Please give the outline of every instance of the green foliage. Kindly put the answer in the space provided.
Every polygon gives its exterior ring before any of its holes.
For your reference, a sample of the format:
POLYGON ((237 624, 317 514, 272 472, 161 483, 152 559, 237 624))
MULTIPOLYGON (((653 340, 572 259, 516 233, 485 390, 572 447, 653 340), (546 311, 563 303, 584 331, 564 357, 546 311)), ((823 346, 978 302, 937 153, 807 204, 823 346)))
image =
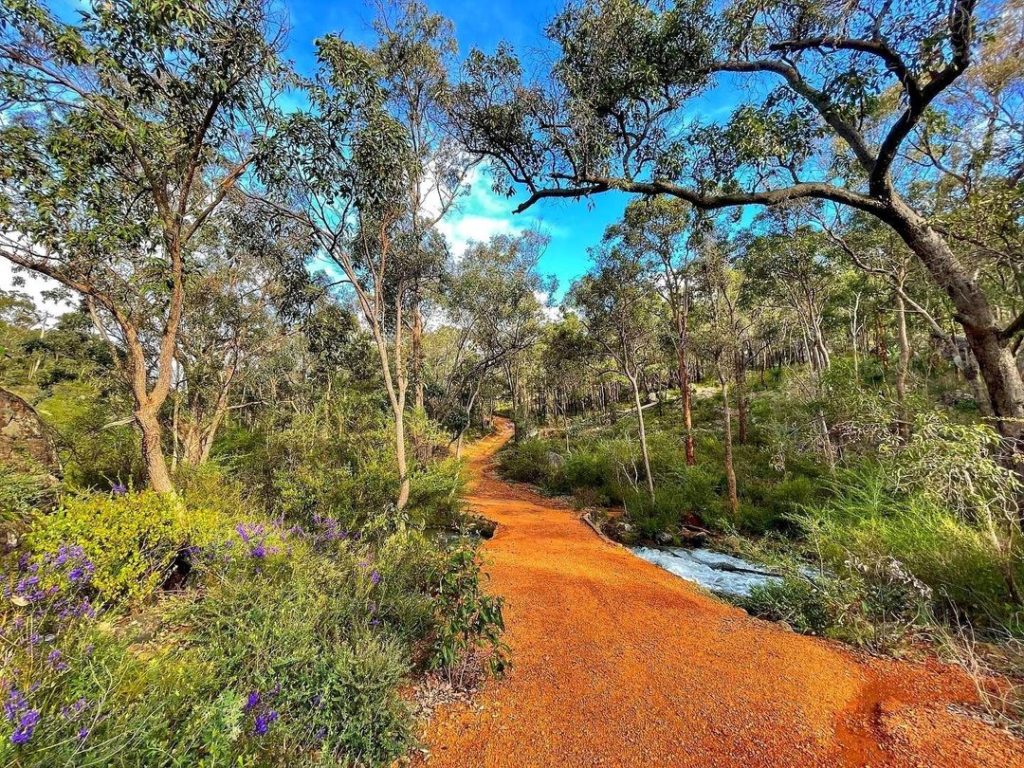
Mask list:
MULTIPOLYGON (((1013 605, 1003 553, 985 533, 925 495, 896 493, 892 487, 891 468, 869 464, 838 477, 833 497, 826 504, 805 509, 793 518, 807 538, 808 547, 822 556, 831 567, 838 567, 852 557, 867 563, 889 557, 897 561, 933 590, 933 610, 940 615, 954 610, 963 612, 979 623, 993 625, 1007 620, 1021 607, 1013 605)), ((1024 576, 1020 561, 1016 560, 1011 574, 1015 582, 1024 576)))
POLYGON ((882 651, 895 650, 931 621, 932 590, 913 575, 896 559, 871 553, 872 560, 865 562, 851 556, 833 568, 813 570, 785 555, 780 564, 785 574, 783 579, 755 587, 749 595, 736 601, 753 615, 773 621, 784 621, 797 632, 823 636, 882 651))
POLYGON ((54 495, 53 483, 46 475, 18 471, 6 465, 0 465, 0 526, 19 525, 27 522, 37 507, 45 505, 54 495))
POLYGON ((627 420, 576 439, 566 454, 564 442, 532 438, 510 446, 499 457, 501 472, 511 479, 538 484, 550 493, 573 495, 593 505, 624 505, 638 540, 650 540, 660 531, 672 531, 685 522, 700 521, 706 526, 757 533, 792 528, 789 517, 802 506, 822 498, 821 467, 813 461, 784 450, 780 468, 775 446, 759 444, 755 434, 749 445, 735 445, 734 459, 740 482, 741 509, 738 521, 726 513, 723 500, 726 491, 720 442, 705 434, 698 439, 696 466, 686 466, 684 443, 673 423, 676 414, 650 420, 648 444, 655 489, 653 500, 644 488, 641 459, 633 424, 627 420), (553 456, 562 456, 561 462, 553 462, 553 456))
POLYGON ((46 397, 36 405, 38 413, 58 434, 65 483, 71 488, 90 489, 106 489, 114 482, 142 484, 142 473, 138 434, 131 424, 124 423, 123 414, 131 408, 123 394, 110 391, 92 379, 72 381, 61 381, 50 388, 46 397))
POLYGON ((146 599, 169 577, 176 561, 188 547, 206 547, 223 539, 227 526, 222 515, 202 507, 190 509, 175 495, 145 491, 137 493, 109 494, 94 493, 67 497, 58 511, 52 515, 39 518, 29 537, 28 545, 38 556, 55 551, 62 545, 80 546, 95 568, 93 584, 101 603, 137 603, 146 599))
POLYGON ((462 462, 453 458, 449 458, 438 462, 419 467, 412 476, 410 486, 410 507, 415 515, 431 528, 455 528, 461 519, 462 505, 462 495, 465 488, 466 478, 462 462))
MULTIPOLYGON (((409 669, 406 635, 418 635, 406 622, 416 623, 430 598, 421 592, 418 611, 403 602, 403 582, 416 576, 405 572, 409 562, 401 557, 370 561, 365 550, 340 541, 312 547, 306 541, 292 539, 262 557, 241 555, 216 579, 208 580, 208 592, 196 603, 183 605, 181 618, 197 628, 187 639, 192 653, 236 694, 232 707, 241 724, 233 752, 250 752, 271 764, 285 764, 296 748, 321 748, 331 754, 380 766, 397 756, 408 742, 408 712, 397 691, 409 669), (276 711, 278 718, 262 741, 253 738, 258 718, 276 711), (245 707, 249 691, 258 691, 260 705, 245 707)), ((201 738, 224 733, 213 723, 201 738)), ((406 541, 401 546, 422 546, 420 541, 406 541)))
POLYGON ((823 636, 879 650, 892 650, 927 619, 929 591, 902 569, 895 560, 869 568, 855 563, 837 575, 817 575, 813 578, 799 575, 788 575, 784 580, 753 588, 750 596, 739 600, 740 605, 754 615, 773 621, 784 621, 798 632, 823 636))
POLYGON ((534 483, 548 480, 551 469, 549 464, 548 453, 550 448, 547 442, 538 438, 527 438, 514 443, 499 456, 499 466, 503 474, 511 479, 521 482, 534 483))
MULTIPOLYGON (((119 560, 113 568, 84 554, 92 541, 48 551, 37 536, 37 557, 18 566, 8 588, 17 599, 0 608, 0 621, 10 642, 0 660, 2 678, 24 698, 24 712, 37 711, 40 719, 23 745, 11 743, 13 724, 5 718, 0 726, 0 756, 26 766, 47 766, 56 757, 73 764, 91 762, 131 766, 216 765, 274 766, 326 764, 390 765, 412 742, 412 718, 403 691, 420 649, 433 644, 439 649, 429 662, 460 680, 479 648, 497 672, 505 665, 499 601, 486 596, 472 545, 458 541, 450 551, 406 526, 374 524, 379 534, 357 539, 326 519, 308 528, 250 519, 239 523, 221 546, 195 553, 199 587, 142 608, 129 602, 135 595, 126 589, 97 616, 83 597, 111 594, 107 570, 122 579, 136 561, 119 560), (118 621, 128 607, 134 609, 132 622, 118 621)), ((90 509, 104 519, 107 530, 132 510, 156 519, 174 518, 182 503, 171 498, 162 507, 154 494, 131 494, 124 497, 79 499, 60 514, 80 524, 90 509)), ((78 533, 66 519, 45 534, 78 533)), ((115 531, 126 552, 130 545, 115 531)))
POLYGON ((469 666, 478 650, 482 647, 486 663, 493 674, 503 673, 508 665, 507 649, 501 640, 504 625, 502 613, 502 599, 487 595, 482 588, 483 581, 474 548, 465 545, 452 548, 438 585, 435 600, 436 626, 432 664, 443 671, 453 684, 461 686, 469 666))
MULTIPOLYGON (((256 493, 256 502, 297 523, 309 523, 316 515, 338 519, 348 529, 361 528, 372 516, 393 505, 399 484, 394 468, 394 429, 377 396, 350 388, 331 397, 322 399, 308 411, 266 426, 263 441, 242 443, 238 434, 230 437, 237 450, 230 460, 239 479, 256 493)), ((433 526, 447 526, 457 515, 463 481, 461 464, 454 460, 435 458, 447 442, 434 426, 412 420, 408 455, 419 445, 426 459, 415 466, 410 477, 410 510, 418 522, 433 526)))

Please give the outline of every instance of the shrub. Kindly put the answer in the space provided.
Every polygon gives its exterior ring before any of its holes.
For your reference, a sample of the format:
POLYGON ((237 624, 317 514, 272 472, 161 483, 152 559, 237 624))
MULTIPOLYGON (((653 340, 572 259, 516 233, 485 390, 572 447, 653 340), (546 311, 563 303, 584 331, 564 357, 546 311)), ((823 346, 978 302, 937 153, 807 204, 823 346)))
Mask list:
POLYGON ((740 605, 754 615, 768 620, 784 622, 800 633, 823 635, 834 623, 829 604, 824 591, 816 588, 808 579, 788 575, 782 582, 772 582, 754 588, 749 596, 738 601, 740 605))
POLYGON ((241 524, 205 564, 201 590, 183 591, 136 614, 132 622, 119 622, 115 605, 97 617, 89 600, 101 571, 78 545, 20 560, 11 573, 0 609, 4 640, 0 648, 0 690, 9 716, 0 719, 0 762, 41 768, 55 763, 139 766, 198 765, 282 766, 299 764, 390 765, 412 741, 410 712, 402 693, 418 649, 435 648, 429 663, 455 675, 472 667, 466 660, 481 647, 497 672, 504 665, 499 601, 485 595, 473 547, 464 541, 445 551, 400 520, 376 526, 381 535, 366 538, 342 530, 336 520, 322 518, 308 529, 264 520, 241 524))
POLYGON ((63 546, 79 546, 96 569, 92 584, 101 603, 111 604, 117 602, 136 603, 145 599, 168 578, 176 561, 187 548, 209 546, 227 536, 225 523, 219 514, 202 508, 189 508, 175 495, 144 491, 139 493, 91 494, 69 497, 55 514, 39 519, 28 538, 28 545, 38 558, 48 556, 63 546))
POLYGON ((863 464, 856 469, 838 475, 833 486, 833 497, 825 504, 806 508, 793 518, 807 537, 809 546, 833 566, 838 566, 852 557, 864 563, 890 558, 897 560, 933 591, 933 608, 937 613, 964 612, 974 621, 990 625, 1005 621, 1019 609, 1011 586, 1024 580, 1024 567, 1016 555, 1010 561, 998 540, 994 541, 989 530, 955 513, 930 493, 902 493, 892 487, 895 470, 884 463, 863 464))
POLYGON ((215 461, 208 461, 197 466, 185 464, 179 465, 174 476, 174 482, 178 494, 188 509, 200 509, 220 515, 226 520, 235 519, 246 506, 245 493, 241 484, 227 467, 215 461))
POLYGON ((839 574, 820 574, 811 579, 804 575, 790 574, 782 580, 754 588, 749 596, 738 600, 739 604, 754 615, 773 621, 784 621, 798 632, 823 636, 879 650, 889 650, 903 641, 914 628, 926 620, 930 590, 913 577, 897 560, 887 559, 867 565, 856 561, 848 563, 839 574))
POLYGON ((470 664, 479 648, 483 647, 486 662, 493 674, 501 674, 507 666, 507 651, 501 640, 503 628, 502 599, 490 596, 483 592, 480 570, 474 548, 464 545, 452 549, 440 579, 435 600, 436 629, 432 664, 443 671, 450 682, 457 687, 463 687, 470 664))
POLYGON ((54 495, 54 482, 43 473, 30 473, 18 471, 3 464, 0 468, 0 526, 23 524, 28 520, 36 509, 45 505, 54 495))
MULTIPOLYGON (((239 557, 219 578, 210 581, 204 598, 183 608, 182 618, 197 628, 188 640, 189 648, 220 681, 219 688, 233 692, 216 704, 238 726, 228 753, 260 755, 260 764, 285 765, 304 753, 319 749, 339 759, 356 760, 379 766, 395 758, 409 742, 408 712, 397 691, 409 669, 407 648, 391 626, 404 618, 388 602, 386 590, 393 574, 348 541, 325 542, 321 553, 302 538, 293 538, 277 552, 264 557, 239 557)), ((210 728, 200 734, 208 744, 224 736, 221 728, 210 728)))
MULTIPOLYGON (((91 600, 94 566, 79 546, 65 546, 32 560, 22 556, 4 586, 4 600, 0 609, 3 643, 0 655, 0 695, 4 700, 4 716, 0 721, 0 762, 6 765, 46 766, 57 764, 83 764, 87 752, 98 765, 115 763, 129 733, 140 744, 147 741, 149 709, 139 706, 144 692, 159 688, 145 685, 143 667, 127 650, 125 645, 100 628, 91 600)), ((167 667, 162 680, 174 677, 167 667)), ((165 708, 172 698, 162 698, 165 708)))
POLYGON ((455 528, 459 522, 462 505, 462 496, 466 483, 463 462, 450 458, 420 468, 412 474, 410 482, 410 496, 409 509, 430 528, 455 528))
POLYGON ((501 453, 499 457, 499 468, 505 476, 515 481, 533 483, 541 483, 547 480, 551 469, 548 454, 550 448, 545 440, 530 437, 519 441, 501 453))
POLYGON ((88 379, 77 381, 63 381, 51 387, 49 396, 35 406, 43 420, 57 428, 60 434, 63 478, 68 487, 80 489, 96 489, 109 487, 111 479, 116 479, 123 483, 142 482, 143 474, 138 432, 131 425, 122 423, 112 426, 129 407, 129 403, 117 401, 123 395, 118 391, 106 391, 109 383, 88 379))
POLYGON ((607 503, 609 490, 607 484, 612 479, 614 472, 607 460, 607 456, 593 450, 593 447, 580 447, 573 450, 567 457, 564 465, 558 474, 558 490, 565 492, 570 492, 580 489, 594 489, 597 497, 607 503))
POLYGON ((92 565, 78 547, 22 564, 17 582, 7 586, 17 616, 4 615, 5 644, 0 657, 7 717, 0 724, 0 759, 26 766, 48 766, 54 763, 144 766, 183 765, 291 765, 316 753, 368 765, 387 765, 410 742, 408 711, 398 692, 408 670, 409 646, 389 627, 392 612, 376 609, 384 584, 394 575, 365 560, 367 552, 326 540, 321 552, 305 537, 293 539, 267 529, 283 546, 258 555, 246 547, 227 559, 217 558, 202 593, 171 602, 165 624, 179 629, 172 638, 160 632, 133 637, 131 627, 95 621, 90 603, 92 565))

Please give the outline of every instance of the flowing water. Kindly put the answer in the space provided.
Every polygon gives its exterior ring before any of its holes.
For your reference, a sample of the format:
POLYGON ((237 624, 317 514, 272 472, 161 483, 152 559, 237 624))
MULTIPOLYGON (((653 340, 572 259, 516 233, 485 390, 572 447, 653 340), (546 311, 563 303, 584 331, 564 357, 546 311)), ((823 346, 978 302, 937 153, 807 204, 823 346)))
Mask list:
POLYGON ((781 581, 781 577, 769 573, 756 564, 739 558, 707 549, 634 547, 632 551, 638 556, 682 578, 700 585, 712 592, 742 597, 748 596, 753 588, 776 581, 781 581))

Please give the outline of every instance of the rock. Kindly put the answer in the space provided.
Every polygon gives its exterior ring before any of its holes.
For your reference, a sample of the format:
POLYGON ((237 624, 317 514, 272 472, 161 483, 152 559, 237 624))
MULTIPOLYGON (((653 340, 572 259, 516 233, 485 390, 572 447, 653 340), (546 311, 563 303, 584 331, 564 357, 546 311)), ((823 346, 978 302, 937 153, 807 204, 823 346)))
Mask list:
POLYGON ((59 474, 59 464, 55 448, 45 425, 30 405, 20 397, 4 389, 0 389, 0 462, 24 472, 39 472, 40 468, 52 475, 59 474))
POLYGON ((550 450, 546 455, 546 460, 551 467, 558 468, 562 468, 566 462, 565 458, 560 454, 550 450))
POLYGON ((700 529, 686 527, 681 530, 678 538, 684 546, 695 547, 700 547, 706 545, 708 538, 708 532, 700 529))
POLYGON ((672 545, 674 538, 671 534, 666 531, 660 531, 655 534, 655 541, 662 546, 668 546, 672 545))
POLYGON ((478 514, 467 514, 469 531, 479 536, 484 539, 490 539, 494 534, 497 526, 495 522, 478 514))

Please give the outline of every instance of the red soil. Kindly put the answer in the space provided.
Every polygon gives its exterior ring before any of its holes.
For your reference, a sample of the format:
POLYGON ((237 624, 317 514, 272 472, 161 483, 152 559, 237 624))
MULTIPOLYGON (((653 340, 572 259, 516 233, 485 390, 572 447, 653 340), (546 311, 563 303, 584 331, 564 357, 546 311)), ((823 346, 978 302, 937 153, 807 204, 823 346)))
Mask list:
POLYGON ((847 766, 948 768, 1024 766, 1024 743, 951 707, 975 702, 974 687, 963 673, 935 662, 918 664, 861 657, 833 643, 800 636, 715 600, 686 582, 600 539, 568 509, 494 476, 490 460, 511 434, 507 423, 497 433, 473 446, 469 456, 476 480, 469 504, 500 526, 484 549, 491 590, 505 597, 506 636, 515 666, 505 679, 489 682, 472 705, 455 705, 436 714, 424 737, 429 752, 418 764, 458 767, 723 766, 847 766))

